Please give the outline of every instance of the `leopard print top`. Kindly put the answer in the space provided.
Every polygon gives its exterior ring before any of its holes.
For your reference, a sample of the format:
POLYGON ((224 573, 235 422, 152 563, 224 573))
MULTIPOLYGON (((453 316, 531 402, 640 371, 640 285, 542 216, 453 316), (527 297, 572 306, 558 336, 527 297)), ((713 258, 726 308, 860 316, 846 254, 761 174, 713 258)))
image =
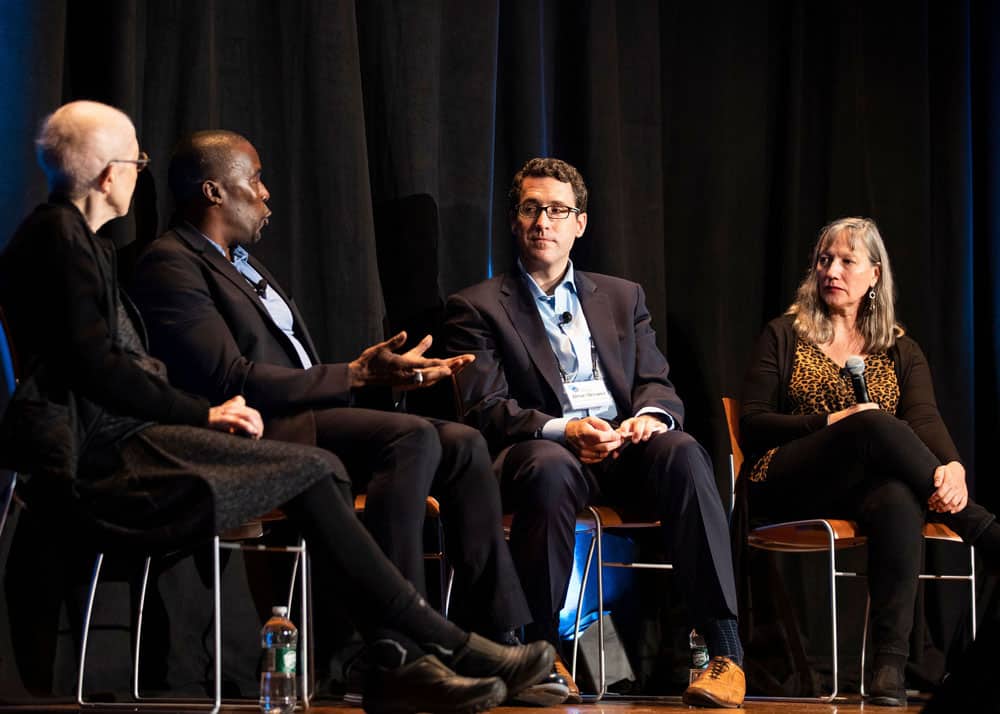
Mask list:
MULTIPOLYGON (((798 340, 788 388, 788 394, 792 415, 829 414, 857 404, 855 398, 849 375, 814 344, 798 340)), ((866 356, 865 376, 867 388, 872 401, 891 414, 895 414, 900 394, 893 362, 886 352, 866 356)), ((775 447, 766 452, 754 465, 749 476, 751 481, 759 482, 766 479, 769 465, 779 447, 775 447)))

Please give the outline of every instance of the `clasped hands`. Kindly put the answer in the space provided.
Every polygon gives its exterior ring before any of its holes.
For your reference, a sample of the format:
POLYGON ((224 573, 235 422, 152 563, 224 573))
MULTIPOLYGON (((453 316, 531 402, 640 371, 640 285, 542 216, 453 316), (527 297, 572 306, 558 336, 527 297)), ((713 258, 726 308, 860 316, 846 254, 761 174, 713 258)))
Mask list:
POLYGON ((247 406, 243 396, 238 395, 219 405, 209 409, 208 426, 213 429, 234 434, 242 434, 254 439, 260 439, 264 430, 262 417, 256 409, 247 406))
POLYGON ((650 413, 627 419, 616 429, 608 422, 598 417, 590 416, 572 420, 566 425, 565 440, 567 445, 583 463, 591 464, 598 463, 609 457, 617 458, 626 445, 646 441, 654 435, 668 430, 668 425, 650 413))
POLYGON ((456 373, 474 360, 474 355, 465 354, 443 359, 430 359, 423 356, 432 343, 432 337, 428 334, 416 346, 404 353, 395 353, 405 342, 407 336, 404 330, 388 340, 368 347, 348 365, 350 385, 355 388, 373 385, 390 386, 404 391, 429 386, 456 373))

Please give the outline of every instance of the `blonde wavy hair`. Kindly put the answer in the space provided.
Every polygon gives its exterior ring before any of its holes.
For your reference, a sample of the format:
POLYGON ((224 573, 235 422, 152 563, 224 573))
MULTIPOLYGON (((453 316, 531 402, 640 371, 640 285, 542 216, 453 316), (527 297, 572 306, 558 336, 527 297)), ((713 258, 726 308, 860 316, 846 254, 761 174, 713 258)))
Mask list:
POLYGON ((805 277, 797 289, 796 298, 785 313, 794 317, 794 328, 799 337, 817 344, 828 343, 835 337, 827 306, 821 295, 816 269, 820 255, 838 238, 843 236, 852 250, 865 254, 871 263, 880 266, 880 276, 874 287, 875 295, 873 300, 866 295, 857 316, 857 329, 865 340, 864 350, 870 354, 884 351, 893 346, 896 339, 904 334, 904 330, 895 320, 895 292, 892 270, 882 237, 874 221, 859 216, 836 219, 822 229, 811 255, 811 262, 805 277))

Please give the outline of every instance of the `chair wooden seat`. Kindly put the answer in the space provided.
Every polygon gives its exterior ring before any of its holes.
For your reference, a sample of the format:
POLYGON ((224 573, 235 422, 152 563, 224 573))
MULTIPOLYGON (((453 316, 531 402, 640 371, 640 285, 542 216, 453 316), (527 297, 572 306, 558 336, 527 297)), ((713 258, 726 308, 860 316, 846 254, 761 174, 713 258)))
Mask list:
MULTIPOLYGON (((829 547, 829 533, 833 535, 834 547, 838 549, 858 547, 866 544, 866 538, 854 521, 837 519, 818 519, 814 520, 781 523, 756 527, 748 535, 748 544, 754 548, 779 552, 807 552, 826 551, 829 547)), ((929 522, 923 526, 923 536, 928 539, 962 543, 962 539, 945 524, 929 522)))
MULTIPOLYGON (((440 502, 432 496, 427 496, 426 501, 426 517, 431 518, 439 518, 441 514, 440 502)), ((366 506, 366 494, 362 493, 355 496, 354 503, 354 508, 356 513, 363 513, 366 506)))

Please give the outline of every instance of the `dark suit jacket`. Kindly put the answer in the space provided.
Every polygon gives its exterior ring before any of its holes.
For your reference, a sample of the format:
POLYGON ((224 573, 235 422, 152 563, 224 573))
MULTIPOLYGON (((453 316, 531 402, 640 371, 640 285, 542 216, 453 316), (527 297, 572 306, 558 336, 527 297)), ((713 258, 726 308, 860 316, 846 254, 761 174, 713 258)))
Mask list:
MULTIPOLYGON (((270 422, 275 417, 326 407, 347 406, 350 399, 347 364, 322 364, 295 303, 260 263, 251 257, 250 263, 289 304, 294 318, 293 330, 315 365, 303 370, 291 341, 273 322, 252 286, 220 252, 188 224, 181 224, 164 233, 143 253, 136 266, 131 292, 148 324, 151 352, 166 363, 172 383, 208 397, 214 404, 240 394, 270 422)), ((270 427, 269 436, 281 439, 274 432, 270 427)))
MULTIPOLYGON (((456 293, 447 301, 446 348, 450 354, 473 353, 477 359, 459 374, 458 380, 467 412, 466 421, 482 430, 494 455, 511 443, 532 438, 548 420, 563 416, 559 398, 562 385, 557 363, 532 295, 515 269, 456 293)), ((608 387, 623 421, 647 405, 659 407, 671 415, 680 429, 683 423, 683 405, 668 378, 669 365, 657 347, 642 288, 636 283, 605 275, 575 271, 576 286, 582 309, 588 322, 608 387)))
POLYGON ((115 251, 108 240, 93 234, 79 210, 70 201, 53 196, 49 202, 38 207, 22 224, 0 258, 0 299, 5 307, 23 370, 27 375, 43 365, 62 387, 106 410, 145 421, 203 426, 207 423, 209 404, 203 399, 185 393, 146 370, 116 340, 119 301, 115 251))

